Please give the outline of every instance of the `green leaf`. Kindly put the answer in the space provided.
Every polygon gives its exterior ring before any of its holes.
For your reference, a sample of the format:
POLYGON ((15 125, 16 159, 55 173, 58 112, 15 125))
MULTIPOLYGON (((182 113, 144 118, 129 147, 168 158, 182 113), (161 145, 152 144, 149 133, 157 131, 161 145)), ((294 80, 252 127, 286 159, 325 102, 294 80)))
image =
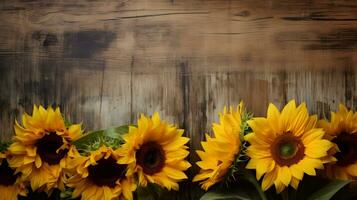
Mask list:
POLYGON ((136 191, 137 199, 140 200, 156 200, 161 199, 161 198, 164 194, 168 193, 168 191, 162 188, 158 185, 154 184, 148 184, 147 187, 143 187, 139 186, 136 191))
POLYGON ((82 149, 86 148, 86 146, 99 140, 105 138, 115 139, 122 140, 122 136, 128 132, 129 126, 127 125, 123 125, 125 126, 113 127, 108 129, 90 132, 91 133, 86 134, 77 140, 72 142, 78 149, 82 149))
POLYGON ((315 192, 311 195, 309 196, 308 200, 328 200, 332 198, 337 192, 349 183, 353 181, 350 180, 334 180, 326 185, 322 188, 315 192))
POLYGON ((251 199, 244 191, 240 191, 236 190, 232 192, 224 191, 215 191, 211 190, 213 191, 209 191, 203 195, 200 199, 201 200, 251 200, 251 199))
POLYGON ((348 200, 352 200, 357 199, 357 194, 356 185, 357 181, 354 181, 349 184, 349 185, 344 187, 337 192, 333 197, 333 199, 339 200, 338 199, 348 200))
POLYGON ((11 145, 11 142, 0 142, 0 152, 5 152, 10 145, 11 145))
POLYGON ((262 200, 267 200, 267 198, 259 183, 254 175, 251 171, 246 170, 242 170, 239 172, 242 176, 242 177, 253 185, 257 191, 259 195, 262 200))
POLYGON ((201 198, 201 200, 237 200, 268 200, 264 192, 263 192, 259 183, 252 172, 243 168, 238 170, 236 175, 237 175, 235 184, 233 183, 227 187, 221 187, 213 189, 204 194, 201 198))

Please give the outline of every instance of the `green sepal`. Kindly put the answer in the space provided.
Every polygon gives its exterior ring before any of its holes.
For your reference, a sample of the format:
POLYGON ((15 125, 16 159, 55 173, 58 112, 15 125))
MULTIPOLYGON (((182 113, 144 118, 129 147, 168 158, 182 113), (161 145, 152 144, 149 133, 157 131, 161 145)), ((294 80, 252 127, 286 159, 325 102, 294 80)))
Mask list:
POLYGON ((63 200, 69 200, 73 199, 72 196, 73 190, 75 189, 71 188, 67 188, 63 191, 61 191, 60 195, 60 199, 63 200))
POLYGON ((236 177, 236 175, 239 171, 240 170, 245 168, 245 164, 249 159, 249 158, 246 154, 246 152, 248 144, 244 139, 244 135, 245 135, 252 130, 251 129, 248 124, 247 122, 253 117, 253 114, 249 113, 244 110, 243 110, 242 114, 240 130, 240 139, 241 143, 239 153, 236 157, 225 177, 222 182, 226 185, 230 185, 229 184, 236 181, 235 175, 236 177))
POLYGON ((242 123, 240 129, 241 127, 240 138, 241 136, 241 141, 244 141, 244 136, 252 131, 252 130, 247 122, 253 118, 253 114, 245 111, 244 109, 242 116, 242 123))

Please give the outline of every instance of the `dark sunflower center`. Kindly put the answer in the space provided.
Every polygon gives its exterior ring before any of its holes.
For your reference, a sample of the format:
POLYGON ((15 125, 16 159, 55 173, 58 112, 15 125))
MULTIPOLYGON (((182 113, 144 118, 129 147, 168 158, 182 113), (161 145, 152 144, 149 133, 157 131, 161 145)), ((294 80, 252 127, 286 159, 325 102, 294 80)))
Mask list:
POLYGON ((116 185, 116 181, 124 177, 126 172, 126 165, 122 165, 117 163, 115 159, 111 157, 107 159, 102 158, 101 160, 97 161, 97 165, 92 165, 88 167, 88 171, 89 173, 88 177, 92 182, 98 186, 102 186, 115 187, 116 185))
POLYGON ((14 173, 15 171, 8 166, 8 162, 4 159, 1 164, 0 167, 0 185, 7 186, 13 185, 15 182, 17 178, 17 175, 14 175, 14 173))
POLYGON ((332 140, 332 142, 336 143, 340 150, 340 152, 338 152, 334 155, 337 159, 338 160, 336 164, 340 166, 346 166, 355 163, 357 160, 357 136, 344 132, 340 133, 335 139, 332 140))
POLYGON ((62 158, 67 154, 68 150, 66 149, 61 150, 57 151, 63 144, 62 137, 58 135, 54 132, 50 132, 52 133, 47 134, 37 141, 36 145, 37 147, 37 152, 40 156, 42 160, 50 165, 54 165, 59 163, 62 158))
POLYGON ((145 174, 147 174, 151 175, 160 172, 164 166, 165 162, 165 156, 163 148, 157 143, 155 142, 148 142, 144 144, 143 144, 140 148, 136 153, 137 164, 141 166, 142 167, 145 174))
POLYGON ((298 163, 304 156, 305 147, 302 143, 300 138, 294 136, 292 133, 288 132, 276 138, 272 145, 271 146, 271 152, 274 160, 281 166, 289 166, 298 163))

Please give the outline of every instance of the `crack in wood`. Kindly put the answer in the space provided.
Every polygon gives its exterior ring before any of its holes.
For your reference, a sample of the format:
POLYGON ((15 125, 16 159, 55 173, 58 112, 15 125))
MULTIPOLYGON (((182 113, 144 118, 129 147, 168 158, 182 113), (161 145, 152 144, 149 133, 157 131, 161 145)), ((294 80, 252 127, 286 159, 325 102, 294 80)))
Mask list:
POLYGON ((248 22, 257 21, 261 21, 270 19, 274 19, 274 16, 266 16, 268 17, 264 17, 254 18, 249 20, 245 20, 233 19, 232 21, 248 22))
MULTIPOLYGON (((326 16, 327 12, 314 12, 307 15, 299 16, 291 16, 281 17, 281 19, 291 21, 357 21, 357 18, 339 18, 331 17, 327 15, 326 16)), ((337 16, 336 14, 335 16, 337 16)))
POLYGON ((131 19, 140 18, 157 17, 161 16, 178 15, 187 15, 204 14, 210 14, 210 12, 205 11, 203 12, 178 12, 168 13, 150 14, 145 15, 127 16, 123 16, 115 18, 109 19, 103 19, 100 21, 112 21, 124 19, 131 19))

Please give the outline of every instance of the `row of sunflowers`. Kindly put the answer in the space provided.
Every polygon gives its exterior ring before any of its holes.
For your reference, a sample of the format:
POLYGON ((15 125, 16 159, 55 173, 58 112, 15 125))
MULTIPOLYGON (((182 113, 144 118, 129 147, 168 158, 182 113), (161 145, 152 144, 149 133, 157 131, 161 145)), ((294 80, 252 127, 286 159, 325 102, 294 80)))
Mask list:
MULTIPOLYGON (((73 124, 66 122, 58 108, 34 106, 32 115, 24 114, 20 123, 15 121, 14 130, 15 134, 11 142, 1 143, 0 150, 0 200, 37 199, 44 194, 47 199, 81 199, 85 200, 140 199, 149 199, 150 195, 140 195, 138 191, 142 188, 154 188, 167 191, 174 190, 179 191, 179 182, 189 178, 184 172, 192 166, 187 160, 189 150, 187 144, 190 138, 184 137, 184 130, 160 119, 159 114, 155 113, 150 117, 141 115, 136 125, 126 125, 99 131, 84 133, 81 124, 73 124)), ((219 115, 220 121, 212 125, 213 135, 206 134, 206 140, 201 142, 203 150, 196 151, 200 159, 196 164, 200 170, 193 178, 192 182, 198 182, 205 193, 201 200, 224 199, 329 199, 339 194, 354 196, 357 192, 340 192, 345 188, 353 188, 353 179, 357 177, 357 114, 341 104, 337 112, 331 112, 331 118, 318 120, 317 115, 309 115, 305 102, 297 106, 293 99, 280 111, 272 103, 268 107, 266 117, 254 117, 245 110, 243 103, 224 111, 219 115)))

